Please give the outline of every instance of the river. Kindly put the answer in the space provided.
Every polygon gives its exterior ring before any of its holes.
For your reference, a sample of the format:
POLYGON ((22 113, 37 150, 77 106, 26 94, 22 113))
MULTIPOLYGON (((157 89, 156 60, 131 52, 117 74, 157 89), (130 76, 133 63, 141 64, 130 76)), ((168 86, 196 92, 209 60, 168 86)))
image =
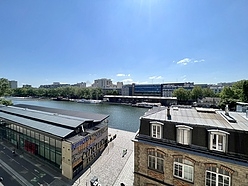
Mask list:
POLYGON ((71 110, 86 112, 104 114, 109 115, 109 127, 118 129, 132 132, 136 132, 139 128, 139 118, 149 109, 145 108, 141 108, 128 106, 129 105, 111 104, 106 103, 100 104, 90 104, 73 102, 63 101, 57 101, 42 99, 20 98, 8 98, 13 101, 14 106, 16 104, 26 104, 39 106, 55 108, 71 110))

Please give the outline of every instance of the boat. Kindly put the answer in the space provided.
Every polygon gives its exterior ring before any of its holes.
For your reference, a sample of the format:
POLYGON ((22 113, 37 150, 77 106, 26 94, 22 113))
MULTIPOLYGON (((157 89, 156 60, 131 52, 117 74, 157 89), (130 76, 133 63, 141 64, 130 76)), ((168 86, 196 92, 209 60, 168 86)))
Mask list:
POLYGON ((143 102, 139 102, 141 103, 132 104, 133 107, 137 107, 148 108, 157 107, 161 106, 161 103, 155 103, 143 102))
POLYGON ((81 99, 76 101, 79 103, 85 103, 98 104, 102 102, 102 100, 96 100, 88 99, 90 100, 85 99, 81 99))

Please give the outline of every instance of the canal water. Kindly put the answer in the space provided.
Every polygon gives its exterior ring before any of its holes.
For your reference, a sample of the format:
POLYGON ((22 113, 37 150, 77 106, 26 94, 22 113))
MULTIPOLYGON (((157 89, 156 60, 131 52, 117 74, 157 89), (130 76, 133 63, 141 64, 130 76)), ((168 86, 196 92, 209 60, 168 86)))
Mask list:
POLYGON ((26 104, 40 106, 55 108, 71 110, 86 112, 104 114, 109 115, 109 127, 118 129, 132 132, 136 132, 139 128, 139 118, 144 115, 144 113, 149 109, 145 108, 141 108, 129 106, 128 105, 112 104, 105 103, 101 104, 90 104, 73 102, 61 101, 45 100, 41 99, 21 98, 9 98, 12 100, 13 104, 26 104))

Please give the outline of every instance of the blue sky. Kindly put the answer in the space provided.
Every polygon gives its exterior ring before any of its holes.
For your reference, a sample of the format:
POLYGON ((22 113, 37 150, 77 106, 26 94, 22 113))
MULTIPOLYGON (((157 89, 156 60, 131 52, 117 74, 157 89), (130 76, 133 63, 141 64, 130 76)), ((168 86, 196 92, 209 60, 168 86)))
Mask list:
POLYGON ((12 80, 17 80, 19 88, 24 84, 30 84, 35 87, 56 82, 75 84, 79 82, 87 82, 88 86, 96 79, 105 78, 112 79, 113 83, 121 80, 124 84, 133 83, 141 84, 183 82, 208 83, 231 82, 243 79, 248 79, 248 21, 247 0, 145 0, 75 0, 71 1, 61 0, 26 0, 22 1, 6 0, 0 0, 0 76, 12 80))

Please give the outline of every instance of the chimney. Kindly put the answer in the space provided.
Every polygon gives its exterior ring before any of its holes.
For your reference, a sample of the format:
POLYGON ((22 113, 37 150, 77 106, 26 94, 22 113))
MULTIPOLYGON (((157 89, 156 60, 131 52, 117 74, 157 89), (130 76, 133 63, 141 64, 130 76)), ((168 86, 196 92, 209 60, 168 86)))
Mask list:
POLYGON ((226 105, 225 110, 225 115, 229 116, 229 110, 228 105, 226 105))
POLYGON ((170 120, 171 120, 170 107, 168 107, 167 110, 167 119, 170 120))

